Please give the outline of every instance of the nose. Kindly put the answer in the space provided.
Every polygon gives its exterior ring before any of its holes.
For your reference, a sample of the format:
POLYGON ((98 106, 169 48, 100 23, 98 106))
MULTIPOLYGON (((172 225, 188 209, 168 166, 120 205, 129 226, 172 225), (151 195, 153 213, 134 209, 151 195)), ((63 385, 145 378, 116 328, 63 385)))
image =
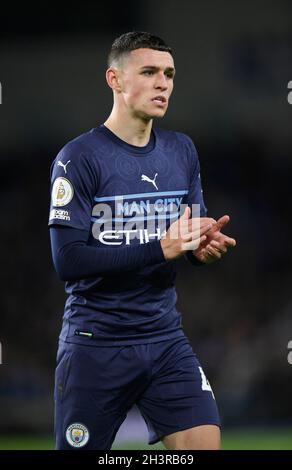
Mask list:
POLYGON ((167 79, 163 71, 161 71, 161 72, 157 74, 157 76, 155 84, 155 88, 163 90, 166 90, 168 87, 167 79))

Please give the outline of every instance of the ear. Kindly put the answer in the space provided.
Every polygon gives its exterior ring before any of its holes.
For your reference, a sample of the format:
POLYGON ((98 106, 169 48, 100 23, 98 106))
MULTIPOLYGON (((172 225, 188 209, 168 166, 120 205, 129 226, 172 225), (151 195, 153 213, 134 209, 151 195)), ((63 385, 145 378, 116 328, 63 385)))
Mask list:
POLYGON ((118 69, 113 67, 111 67, 106 70, 106 80, 110 88, 112 88, 114 91, 121 92, 120 76, 119 75, 120 73, 118 69))

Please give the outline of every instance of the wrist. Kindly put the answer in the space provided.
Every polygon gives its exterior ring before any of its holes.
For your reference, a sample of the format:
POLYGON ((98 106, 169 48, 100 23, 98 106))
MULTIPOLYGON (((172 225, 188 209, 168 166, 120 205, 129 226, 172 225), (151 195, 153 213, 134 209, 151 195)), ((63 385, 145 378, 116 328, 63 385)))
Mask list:
POLYGON ((186 257, 190 262, 192 264, 196 266, 201 266, 207 264, 199 258, 195 252, 196 251, 187 251, 185 255, 186 257))
POLYGON ((169 254, 168 240, 165 238, 164 238, 160 240, 160 243, 161 249, 163 253, 165 260, 168 261, 170 259, 169 254))

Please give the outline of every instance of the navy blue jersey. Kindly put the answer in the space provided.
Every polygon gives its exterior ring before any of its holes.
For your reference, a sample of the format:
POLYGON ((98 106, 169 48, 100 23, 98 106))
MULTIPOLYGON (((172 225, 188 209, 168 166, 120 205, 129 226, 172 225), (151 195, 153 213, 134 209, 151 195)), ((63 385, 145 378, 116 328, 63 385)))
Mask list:
MULTIPOLYGON (((190 138, 182 133, 153 129, 149 143, 144 147, 133 146, 120 139, 102 124, 65 145, 54 160, 51 171, 52 191, 49 226, 61 225, 85 231, 88 235, 87 244, 98 249, 118 250, 125 247, 141 246, 158 241, 162 234, 177 217, 183 204, 200 204, 200 216, 206 216, 206 210, 202 196, 198 156, 194 145, 190 138)), ((182 336, 181 314, 176 310, 175 261, 167 262, 163 259, 158 263, 144 266, 138 269, 121 270, 67 282, 65 287, 68 296, 65 307, 61 339, 65 341, 106 345, 132 344, 154 342, 182 336)))

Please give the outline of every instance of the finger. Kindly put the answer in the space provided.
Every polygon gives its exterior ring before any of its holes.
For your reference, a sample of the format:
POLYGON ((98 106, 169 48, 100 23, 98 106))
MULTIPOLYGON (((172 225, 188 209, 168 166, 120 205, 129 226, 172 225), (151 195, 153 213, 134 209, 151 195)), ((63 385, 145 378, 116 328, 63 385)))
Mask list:
POLYGON ((202 253, 204 259, 206 263, 210 263, 216 260, 218 258, 216 258, 212 255, 205 250, 207 249, 204 249, 202 253))
POLYGON ((215 259, 220 259, 222 256, 222 254, 216 249, 209 245, 208 244, 206 248, 205 248, 208 255, 212 255, 210 256, 217 258, 215 259))
POLYGON ((222 230, 223 227, 230 221, 230 217, 227 215, 225 215, 223 216, 217 220, 217 227, 219 231, 222 230))
POLYGON ((200 227, 200 234, 203 235, 207 233, 212 227, 214 225, 210 224, 207 224, 207 225, 200 227))
POLYGON ((214 240, 211 240, 210 245, 212 246, 222 253, 226 253, 227 251, 227 250, 226 246, 221 244, 218 242, 214 240))
POLYGON ((192 231, 186 231, 181 234, 181 238, 185 241, 189 241, 193 240, 198 239, 203 235, 209 231, 212 226, 213 225, 209 224, 192 231))
POLYGON ((226 237, 226 239, 224 241, 225 246, 231 247, 235 247, 236 245, 236 240, 232 238, 228 237, 226 237))
POLYGON ((199 238, 190 241, 184 242, 182 244, 182 249, 185 251, 191 250, 192 251, 196 250, 200 245, 201 243, 205 241, 207 237, 204 235, 199 238))
POLYGON ((211 218, 192 218, 187 221, 188 225, 188 229, 191 231, 193 231, 201 227, 204 227, 210 224, 212 225, 212 227, 216 225, 217 223, 215 219, 211 218))
POLYGON ((221 246, 223 245, 227 247, 231 247, 236 246, 236 240, 223 234, 224 233, 220 233, 220 234, 214 236, 216 237, 211 240, 214 241, 218 242, 221 246))
POLYGON ((202 225, 210 224, 210 223, 215 225, 216 223, 217 225, 217 221, 213 218, 207 217, 201 217, 199 218, 193 218, 189 221, 197 221, 202 225))
POLYGON ((206 223, 210 222, 217 223, 217 222, 214 218, 206 217, 200 217, 200 220, 202 223, 206 222, 206 223))

